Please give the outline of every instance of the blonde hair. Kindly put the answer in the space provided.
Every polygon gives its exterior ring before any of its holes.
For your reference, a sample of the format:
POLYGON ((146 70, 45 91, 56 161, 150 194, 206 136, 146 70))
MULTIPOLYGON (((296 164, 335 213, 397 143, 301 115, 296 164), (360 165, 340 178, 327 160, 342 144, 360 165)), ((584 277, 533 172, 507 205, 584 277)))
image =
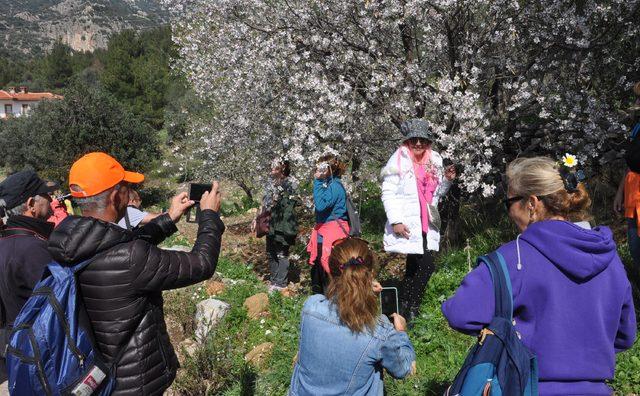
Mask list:
POLYGON ((556 216, 561 216, 571 221, 582 221, 590 218, 589 211, 591 200, 583 183, 579 183, 576 190, 572 192, 567 191, 558 166, 553 160, 547 157, 535 157, 531 158, 519 158, 513 161, 508 165, 506 174, 510 193, 515 196, 521 196, 525 198, 535 196, 539 198, 545 207, 547 217, 556 216))
POLYGON ((346 163, 338 159, 335 155, 331 154, 327 154, 320 157, 316 163, 318 164, 323 163, 328 163, 332 175, 337 177, 342 176, 345 172, 347 167, 346 163))
POLYGON ((375 272, 373 252, 369 248, 366 242, 357 238, 348 238, 343 242, 333 247, 329 260, 329 264, 331 275, 331 280, 326 293, 327 297, 336 304, 338 313, 341 320, 352 332, 361 332, 367 329, 372 332, 375 328, 379 314, 378 300, 372 288, 375 272))

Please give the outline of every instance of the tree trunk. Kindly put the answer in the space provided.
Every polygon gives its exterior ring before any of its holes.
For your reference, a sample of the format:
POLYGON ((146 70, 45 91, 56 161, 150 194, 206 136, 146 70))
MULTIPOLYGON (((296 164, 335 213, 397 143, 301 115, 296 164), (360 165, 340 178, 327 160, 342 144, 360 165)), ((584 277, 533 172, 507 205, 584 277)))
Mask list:
POLYGON ((241 188, 246 195, 249 200, 253 201, 253 196, 251 188, 242 180, 236 180, 237 185, 241 188))

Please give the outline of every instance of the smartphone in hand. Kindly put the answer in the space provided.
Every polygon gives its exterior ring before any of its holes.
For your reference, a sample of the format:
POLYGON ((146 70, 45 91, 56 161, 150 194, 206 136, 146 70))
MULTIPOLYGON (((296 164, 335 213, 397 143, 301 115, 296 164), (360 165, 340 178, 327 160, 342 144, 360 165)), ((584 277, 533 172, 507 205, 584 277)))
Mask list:
POLYGON ((211 191, 212 186, 211 184, 195 183, 190 183, 189 188, 189 200, 196 202, 198 202, 201 200, 202 196, 205 192, 207 192, 211 191))
POLYGON ((398 291, 396 287, 383 287, 381 292, 379 296, 380 300, 380 305, 382 314, 386 315, 390 320, 393 324, 393 321, 390 316, 395 313, 399 313, 398 291))
POLYGON ((194 207, 189 209, 186 217, 186 221, 190 223, 198 223, 199 219, 200 209, 199 203, 202 197, 205 192, 211 192, 212 184, 196 183, 190 183, 189 188, 189 200, 194 201, 195 203, 194 207), (192 209, 196 213, 192 217, 192 209))

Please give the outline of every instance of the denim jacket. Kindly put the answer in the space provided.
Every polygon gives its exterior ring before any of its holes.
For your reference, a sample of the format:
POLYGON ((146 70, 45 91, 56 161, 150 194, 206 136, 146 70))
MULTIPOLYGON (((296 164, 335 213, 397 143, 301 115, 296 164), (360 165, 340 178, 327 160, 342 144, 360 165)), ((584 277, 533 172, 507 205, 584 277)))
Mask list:
POLYGON ((354 333, 345 325, 341 323, 336 307, 323 295, 312 295, 304 304, 301 321, 298 359, 295 365, 289 392, 289 396, 324 395, 366 395, 383 396, 382 367, 394 378, 403 378, 410 373, 411 365, 415 358, 414 349, 406 333, 397 331, 385 316, 381 316, 373 333, 366 330, 360 333, 354 333))

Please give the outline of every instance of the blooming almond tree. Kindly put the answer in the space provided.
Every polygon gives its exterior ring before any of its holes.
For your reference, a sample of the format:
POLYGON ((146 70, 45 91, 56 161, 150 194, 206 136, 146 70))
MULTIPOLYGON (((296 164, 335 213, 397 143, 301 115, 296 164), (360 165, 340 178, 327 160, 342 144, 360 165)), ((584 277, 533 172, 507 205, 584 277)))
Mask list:
POLYGON ((194 119, 193 137, 202 142, 201 155, 208 159, 208 168, 227 174, 262 172, 275 154, 284 153, 298 165, 307 164, 331 146, 355 165, 384 162, 401 139, 398 128, 403 119, 418 117, 426 119, 439 137, 438 146, 444 156, 464 166, 460 177, 467 192, 494 193, 496 173, 504 169, 504 162, 522 153, 543 153, 559 158, 564 152, 576 153, 581 162, 596 167, 616 157, 615 146, 624 140, 626 128, 622 111, 629 102, 631 82, 638 77, 639 1, 539 0, 278 0, 166 0, 174 15, 174 39, 181 51, 174 67, 185 74, 201 98, 216 105, 205 121, 194 119))

